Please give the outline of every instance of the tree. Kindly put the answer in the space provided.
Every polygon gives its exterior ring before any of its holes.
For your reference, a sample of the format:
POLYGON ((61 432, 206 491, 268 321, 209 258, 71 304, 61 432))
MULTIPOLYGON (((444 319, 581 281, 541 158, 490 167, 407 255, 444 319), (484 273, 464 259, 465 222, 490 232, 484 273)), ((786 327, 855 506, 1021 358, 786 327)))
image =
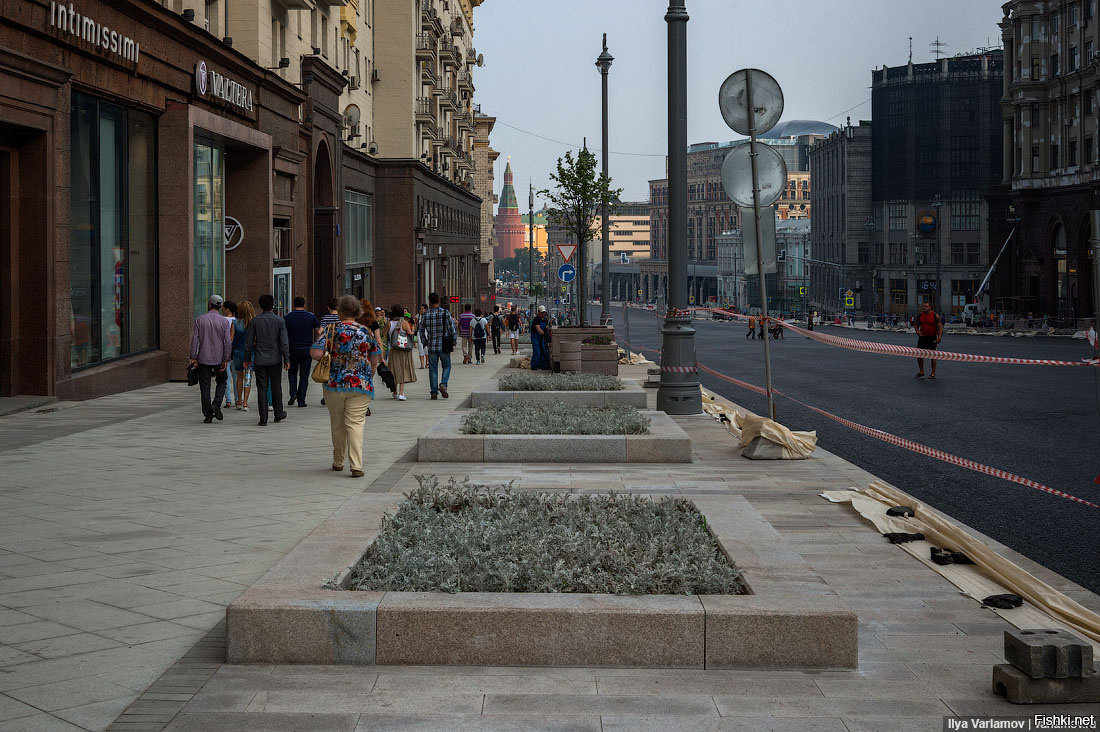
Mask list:
POLYGON ((531 300, 536 300, 545 296, 546 294, 545 290, 546 290, 545 284, 541 282, 537 282, 532 284, 529 291, 531 300))
MULTIPOLYGON (((586 293, 587 265, 586 243, 596 238, 596 222, 602 202, 608 201, 609 216, 613 209, 611 203, 621 195, 622 189, 610 189, 610 178, 602 173, 597 173, 597 156, 584 147, 574 157, 571 150, 557 160, 557 172, 550 175, 557 188, 538 192, 550 201, 547 219, 550 224, 562 227, 571 233, 579 247, 578 256, 578 293, 586 293)), ((587 325, 587 309, 582 295, 580 306, 581 325, 587 325)))

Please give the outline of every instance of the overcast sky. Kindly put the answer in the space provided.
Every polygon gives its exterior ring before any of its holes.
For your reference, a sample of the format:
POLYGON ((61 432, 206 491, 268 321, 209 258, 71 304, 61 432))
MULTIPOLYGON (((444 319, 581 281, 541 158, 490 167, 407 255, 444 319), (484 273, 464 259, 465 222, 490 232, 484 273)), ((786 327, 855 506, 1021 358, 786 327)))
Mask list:
MULTIPOLYGON (((550 187, 549 174, 564 151, 578 148, 586 136, 591 150, 600 148, 600 74, 594 63, 601 50, 601 34, 607 31, 609 49, 615 60, 610 72, 610 174, 626 200, 647 200, 649 179, 664 177, 664 156, 667 150, 667 0, 555 0, 550 4, 524 0, 486 0, 475 12, 474 44, 485 59, 485 67, 475 70, 476 98, 484 113, 498 117, 490 142, 501 154, 496 171, 497 193, 502 185, 505 160, 511 155, 520 207, 526 211, 528 180, 532 178, 536 189, 550 187)), ((717 104, 718 89, 727 75, 743 67, 758 67, 773 75, 785 91, 785 119, 812 119, 841 125, 849 114, 853 121, 870 118, 871 69, 905 64, 912 35, 914 63, 933 60, 931 44, 938 35, 949 55, 1000 44, 1001 0, 790 0, 784 3, 764 3, 757 0, 688 0, 689 143, 738 138, 723 122, 717 104)))

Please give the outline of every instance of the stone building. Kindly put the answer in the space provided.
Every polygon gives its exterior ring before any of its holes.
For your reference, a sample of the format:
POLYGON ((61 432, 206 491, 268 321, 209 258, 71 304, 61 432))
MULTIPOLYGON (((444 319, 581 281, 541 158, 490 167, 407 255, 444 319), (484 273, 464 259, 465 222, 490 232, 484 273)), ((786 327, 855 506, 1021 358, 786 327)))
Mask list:
POLYGON ((812 184, 811 195, 814 212, 811 225, 811 237, 814 262, 809 262, 808 303, 820 311, 852 310, 865 313, 877 312, 880 304, 874 300, 873 280, 876 276, 871 251, 873 224, 871 193, 871 149, 872 127, 869 121, 860 121, 856 126, 849 124, 813 146, 810 155, 812 184), (843 295, 849 289, 854 291, 853 304, 849 308, 843 295))
POLYGON ((989 216, 984 198, 990 186, 1001 180, 1002 127, 1000 117, 1003 53, 999 50, 879 69, 872 73, 872 192, 874 233, 871 261, 876 272, 874 300, 884 311, 901 314, 915 313, 921 301, 930 300, 941 314, 957 313, 972 299, 990 263, 989 216))
POLYGON ((1022 314, 1047 314, 1074 328, 1076 320, 1094 316, 1097 307, 1091 273, 1098 263, 1090 261, 1088 242, 1091 233, 1090 212, 1100 207, 1100 185, 1097 181, 1100 114, 1097 109, 1098 71, 1097 48, 1100 42, 1095 0, 1054 1, 1013 0, 1004 4, 1004 17, 1000 24, 1005 56, 1000 121, 1003 130, 1002 177, 989 194, 990 245, 998 249, 1015 228, 1015 232, 993 278, 992 307, 1022 314))
POLYGON ((513 181, 513 174, 509 159, 506 166, 498 210, 494 225, 494 259, 505 259, 513 257, 516 251, 527 247, 526 229, 521 216, 513 181))
MULTIPOLYGON (((688 223, 687 240, 690 280, 694 280, 693 295, 699 303, 718 298, 717 238, 721 232, 740 228, 740 218, 737 206, 728 198, 721 184, 721 169, 726 157, 733 148, 749 142, 743 139, 724 143, 709 142, 693 144, 688 148, 688 223), (695 263, 697 275, 693 278, 690 263, 695 263)), ((809 186, 809 150, 816 141, 836 130, 835 126, 823 122, 793 120, 779 124, 759 138, 779 151, 788 167, 788 186, 773 207, 781 219, 809 217, 811 205, 809 186)), ((640 266, 642 299, 648 302, 664 300, 667 292, 668 230, 668 177, 650 181, 650 258, 640 266)))
MULTIPOLYGON (((474 152, 474 192, 481 200, 481 215, 479 265, 482 271, 482 279, 487 288, 495 281, 494 260, 494 219, 493 208, 496 202, 494 191, 495 185, 494 167, 500 153, 491 147, 489 138, 496 121, 495 117, 486 115, 477 110, 474 117, 475 127, 474 152)), ((482 294, 493 296, 491 291, 487 289, 482 294)))
POLYGON ((471 72, 478 58, 471 45, 472 12, 481 0, 433 1, 376 9, 374 0, 335 4, 302 0, 265 4, 165 0, 163 4, 120 0, 87 0, 65 7, 47 0, 0 0, 0 207, 0 395, 38 394, 78 400, 184 377, 193 318, 213 293, 238 301, 273 293, 280 312, 299 294, 315 309, 340 292, 410 305, 423 299, 430 287, 471 299, 477 294, 481 200, 472 192, 470 146, 462 114, 472 99, 471 72), (421 159, 418 146, 384 148, 382 132, 398 118, 379 114, 393 105, 407 107, 409 128, 416 131, 417 90, 406 84, 407 98, 380 101, 384 85, 425 71, 412 38, 434 40, 440 81, 464 94, 442 118, 462 143, 444 140, 435 159, 421 159), (389 51, 374 61, 373 37, 394 43, 408 30, 408 55, 389 51))

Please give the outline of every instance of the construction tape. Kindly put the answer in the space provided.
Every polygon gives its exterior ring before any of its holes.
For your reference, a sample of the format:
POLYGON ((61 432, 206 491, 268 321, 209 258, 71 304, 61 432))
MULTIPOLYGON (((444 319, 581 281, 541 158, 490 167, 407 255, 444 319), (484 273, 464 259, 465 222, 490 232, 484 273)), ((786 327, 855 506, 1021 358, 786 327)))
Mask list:
POLYGON ((662 366, 660 371, 671 373, 697 373, 697 368, 690 366, 662 366))
MULTIPOLYGON (((796 333, 822 343, 850 350, 911 358, 915 358, 972 363, 1045 366, 1100 366, 1100 359, 1092 358, 1079 361, 1067 361, 1048 359, 1031 359, 968 354, 917 348, 824 334, 802 328, 788 321, 766 316, 767 321, 776 322, 796 333)), ((696 311, 719 313, 729 317, 746 320, 751 317, 758 320, 765 316, 747 316, 713 308, 695 308, 696 311)))
MULTIPOLYGON (((773 388, 771 393, 783 397, 827 418, 858 432, 901 448, 950 464, 1024 486, 1089 507, 1100 508, 1100 505, 1024 477, 903 438, 881 430, 865 426, 813 406, 773 388)), ((698 370, 758 394, 767 396, 767 389, 724 374, 702 364, 697 364, 698 370)), ((642 350, 659 353, 656 349, 643 348, 642 350)))

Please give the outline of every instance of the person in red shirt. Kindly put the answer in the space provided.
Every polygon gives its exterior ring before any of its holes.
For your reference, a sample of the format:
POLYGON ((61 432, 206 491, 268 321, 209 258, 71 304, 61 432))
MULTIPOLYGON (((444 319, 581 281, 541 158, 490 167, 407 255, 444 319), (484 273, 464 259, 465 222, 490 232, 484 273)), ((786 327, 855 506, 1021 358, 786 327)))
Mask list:
MULTIPOLYGON (((922 303, 921 310, 913 320, 912 323, 918 335, 917 349, 936 350, 942 338, 943 328, 943 319, 932 310, 931 303, 927 300, 922 303)), ((924 378, 924 358, 917 358, 919 371, 916 378, 924 378)), ((937 361, 931 358, 931 366, 930 379, 936 378, 937 361)))

